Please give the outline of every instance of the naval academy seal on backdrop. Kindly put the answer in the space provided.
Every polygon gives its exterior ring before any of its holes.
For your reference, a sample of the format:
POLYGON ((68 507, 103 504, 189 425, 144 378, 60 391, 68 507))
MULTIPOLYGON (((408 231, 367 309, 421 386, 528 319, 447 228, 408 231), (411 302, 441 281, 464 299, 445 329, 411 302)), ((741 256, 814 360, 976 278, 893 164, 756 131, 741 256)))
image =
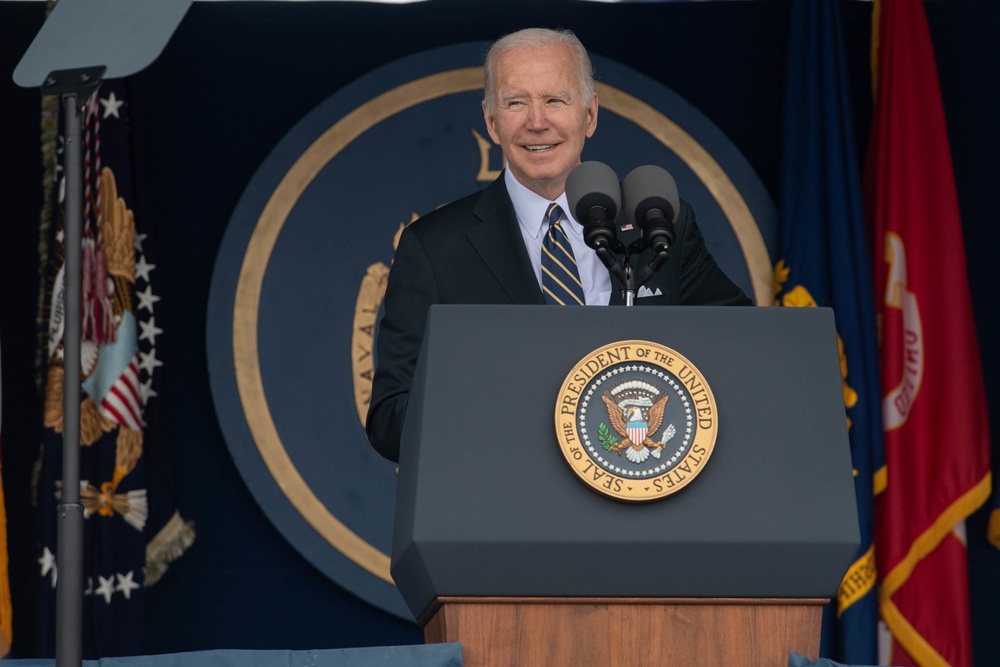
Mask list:
MULTIPOLYGON (((389 574, 396 467, 378 456, 365 440, 363 422, 370 396, 375 328, 396 241, 402 227, 420 215, 490 183, 503 169, 501 152, 488 141, 480 110, 483 42, 426 51, 379 68, 332 95, 301 120, 277 145, 252 178, 233 213, 215 265, 210 295, 207 342, 211 388, 220 425, 236 466, 265 514, 300 553, 339 585, 373 605, 407 620, 411 617, 389 574)), ((661 165, 675 177, 681 195, 693 205, 710 249, 728 275, 760 304, 770 303, 771 260, 777 237, 775 208, 761 183, 739 152, 703 115, 663 85, 608 59, 594 56, 600 102, 600 130, 588 143, 582 159, 604 161, 622 175, 643 164, 661 165)), ((691 440, 687 447, 644 448, 655 461, 691 455, 699 441, 691 440)))

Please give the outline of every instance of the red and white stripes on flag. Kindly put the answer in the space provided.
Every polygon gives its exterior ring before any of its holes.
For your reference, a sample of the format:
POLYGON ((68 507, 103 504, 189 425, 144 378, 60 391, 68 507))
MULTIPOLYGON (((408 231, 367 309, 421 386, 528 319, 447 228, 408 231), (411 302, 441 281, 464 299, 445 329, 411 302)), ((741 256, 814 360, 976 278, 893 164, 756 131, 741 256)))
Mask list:
POLYGON ((137 351, 126 369, 102 399, 99 408, 103 416, 136 431, 141 430, 144 425, 142 414, 143 407, 140 390, 139 356, 137 351))

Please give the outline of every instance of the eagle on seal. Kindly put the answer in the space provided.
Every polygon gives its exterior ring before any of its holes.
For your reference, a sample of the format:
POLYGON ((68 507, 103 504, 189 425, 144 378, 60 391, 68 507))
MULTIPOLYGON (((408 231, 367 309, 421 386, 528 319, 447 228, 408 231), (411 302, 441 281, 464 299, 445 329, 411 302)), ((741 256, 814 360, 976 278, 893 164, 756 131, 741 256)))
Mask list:
POLYGON ((648 415, 644 418, 641 407, 632 405, 622 408, 605 393, 601 397, 607 408, 610 423, 614 430, 623 438, 622 442, 613 445, 612 450, 622 455, 623 450, 626 457, 633 463, 641 463, 647 460, 650 454, 649 448, 661 448, 660 444, 652 440, 648 435, 657 431, 662 423, 668 396, 662 397, 648 409, 648 415))

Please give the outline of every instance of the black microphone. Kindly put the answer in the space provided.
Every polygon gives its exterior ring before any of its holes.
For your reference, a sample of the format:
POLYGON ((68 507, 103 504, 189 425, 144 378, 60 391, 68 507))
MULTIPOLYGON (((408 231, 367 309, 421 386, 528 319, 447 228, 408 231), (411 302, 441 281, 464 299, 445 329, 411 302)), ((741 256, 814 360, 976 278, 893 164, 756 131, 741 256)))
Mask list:
POLYGON ((674 225, 679 214, 679 197, 675 180, 666 170, 654 165, 647 165, 636 168, 627 175, 622 186, 622 192, 628 220, 641 229, 647 246, 658 253, 665 252, 675 239, 674 225))
POLYGON ((567 199, 574 216, 584 226, 584 239, 588 246, 596 250, 613 249, 618 245, 615 227, 613 222, 621 204, 621 188, 616 174, 608 165, 595 161, 587 161, 575 167, 568 176, 566 184, 567 199))

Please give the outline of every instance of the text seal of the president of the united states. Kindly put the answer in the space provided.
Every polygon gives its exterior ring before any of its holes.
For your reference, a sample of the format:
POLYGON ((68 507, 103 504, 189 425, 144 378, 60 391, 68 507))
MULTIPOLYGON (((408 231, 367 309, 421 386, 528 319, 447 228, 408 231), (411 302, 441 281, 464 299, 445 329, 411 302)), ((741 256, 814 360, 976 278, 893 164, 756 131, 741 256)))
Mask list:
POLYGON ((714 449, 718 430, 718 412, 714 396, 702 373, 686 358, 674 350, 653 342, 638 340, 628 340, 608 344, 588 354, 569 372, 559 392, 555 409, 556 436, 566 461, 581 480, 597 492, 615 499, 631 502, 653 501, 677 492, 691 482, 704 468, 714 449))

